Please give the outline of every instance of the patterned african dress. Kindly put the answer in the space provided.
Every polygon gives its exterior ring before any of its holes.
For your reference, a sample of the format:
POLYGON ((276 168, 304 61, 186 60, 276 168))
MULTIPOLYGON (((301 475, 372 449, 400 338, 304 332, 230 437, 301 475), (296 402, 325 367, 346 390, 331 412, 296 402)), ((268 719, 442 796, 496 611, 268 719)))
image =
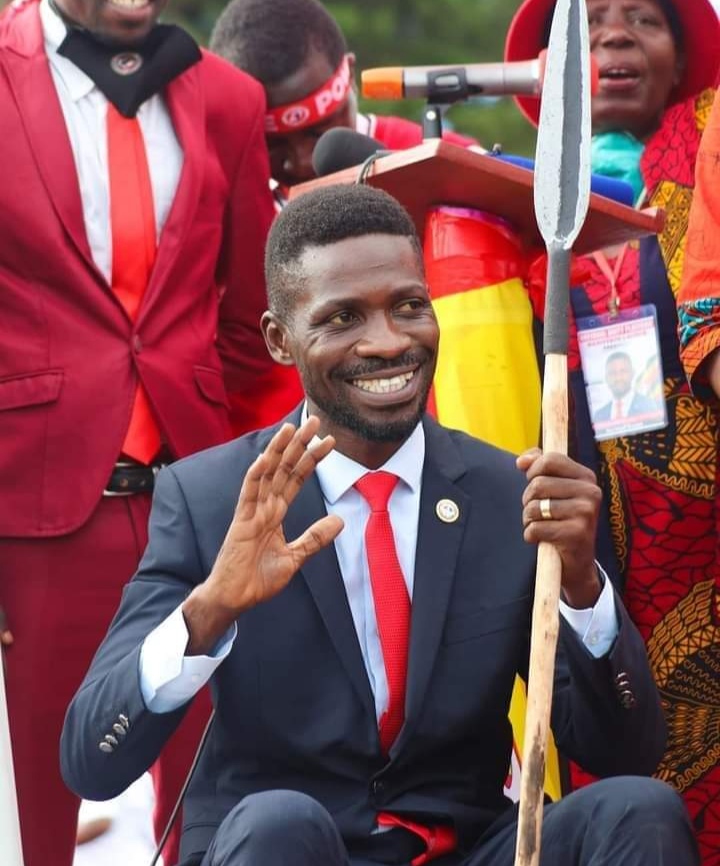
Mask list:
MULTIPOLYGON (((669 425, 661 430, 596 442, 593 434, 575 337, 569 360, 575 419, 575 450, 580 460, 595 469, 604 492, 605 508, 599 533, 599 560, 618 577, 628 611, 644 637, 655 678, 661 692, 668 725, 668 749, 656 774, 682 793, 695 826, 705 866, 720 866, 720 632, 716 591, 719 580, 717 488, 719 431, 714 409, 692 395, 679 356, 676 298, 679 287, 698 144, 712 105, 713 91, 704 92, 696 99, 669 108, 657 133, 647 142, 641 164, 650 205, 665 208, 668 217, 661 237, 648 238, 628 247, 616 282, 621 310, 642 304, 656 305, 669 425)), ((587 261, 592 276, 571 294, 575 318, 608 312, 610 283, 592 259, 587 261)))

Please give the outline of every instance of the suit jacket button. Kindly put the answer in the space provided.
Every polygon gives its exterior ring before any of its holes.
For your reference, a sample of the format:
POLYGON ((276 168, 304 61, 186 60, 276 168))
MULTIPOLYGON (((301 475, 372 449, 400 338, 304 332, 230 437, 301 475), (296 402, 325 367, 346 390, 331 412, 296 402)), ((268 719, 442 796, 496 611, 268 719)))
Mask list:
POLYGON ((115 734, 122 738, 126 736, 126 730, 124 726, 118 723, 114 723, 112 727, 115 734))
POLYGON ((630 709, 634 706, 636 702, 634 694, 628 690, 622 691, 620 696, 621 704, 625 709, 630 709))
POLYGON ((114 752, 114 747, 109 743, 105 741, 101 741, 98 746, 101 751, 108 754, 114 752))
POLYGON ((121 724, 127 732, 130 726, 130 722, 127 716, 123 714, 119 714, 118 719, 121 724))

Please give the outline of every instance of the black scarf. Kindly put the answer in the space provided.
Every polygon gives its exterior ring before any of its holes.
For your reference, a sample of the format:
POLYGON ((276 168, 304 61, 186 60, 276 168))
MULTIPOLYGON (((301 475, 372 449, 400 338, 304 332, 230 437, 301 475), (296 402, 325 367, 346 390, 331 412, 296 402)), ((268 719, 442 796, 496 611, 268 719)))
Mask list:
POLYGON ((185 31, 176 25, 156 25, 142 42, 127 47, 104 42, 87 30, 74 25, 66 19, 51 0, 51 4, 64 20, 68 27, 67 35, 58 49, 58 53, 67 58, 90 77, 98 88, 124 117, 133 118, 144 102, 201 59, 202 55, 196 41, 185 31))

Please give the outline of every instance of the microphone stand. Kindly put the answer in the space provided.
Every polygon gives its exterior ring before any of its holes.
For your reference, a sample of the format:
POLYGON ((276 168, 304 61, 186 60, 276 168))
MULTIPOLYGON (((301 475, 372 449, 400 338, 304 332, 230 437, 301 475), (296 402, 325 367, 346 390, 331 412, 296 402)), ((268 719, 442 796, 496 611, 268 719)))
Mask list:
POLYGON ((465 70, 461 67, 441 69, 429 72, 427 78, 427 102, 423 110, 422 119, 423 138, 442 138, 442 127, 443 107, 447 107, 459 101, 466 101, 471 94, 465 70))
POLYGON ((433 103, 428 103, 423 107, 422 124, 423 140, 434 138, 442 138, 442 110, 440 105, 433 103))

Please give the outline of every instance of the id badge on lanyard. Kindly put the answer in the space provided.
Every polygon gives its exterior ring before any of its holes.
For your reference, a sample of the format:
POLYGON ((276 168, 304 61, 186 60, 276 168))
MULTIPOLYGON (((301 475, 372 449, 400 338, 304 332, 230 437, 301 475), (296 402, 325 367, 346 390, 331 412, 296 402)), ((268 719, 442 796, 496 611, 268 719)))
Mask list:
POLYGON ((577 319, 579 352, 595 439, 599 441, 661 429, 667 425, 667 414, 663 388, 664 381, 658 334, 656 306, 649 304, 577 319))

